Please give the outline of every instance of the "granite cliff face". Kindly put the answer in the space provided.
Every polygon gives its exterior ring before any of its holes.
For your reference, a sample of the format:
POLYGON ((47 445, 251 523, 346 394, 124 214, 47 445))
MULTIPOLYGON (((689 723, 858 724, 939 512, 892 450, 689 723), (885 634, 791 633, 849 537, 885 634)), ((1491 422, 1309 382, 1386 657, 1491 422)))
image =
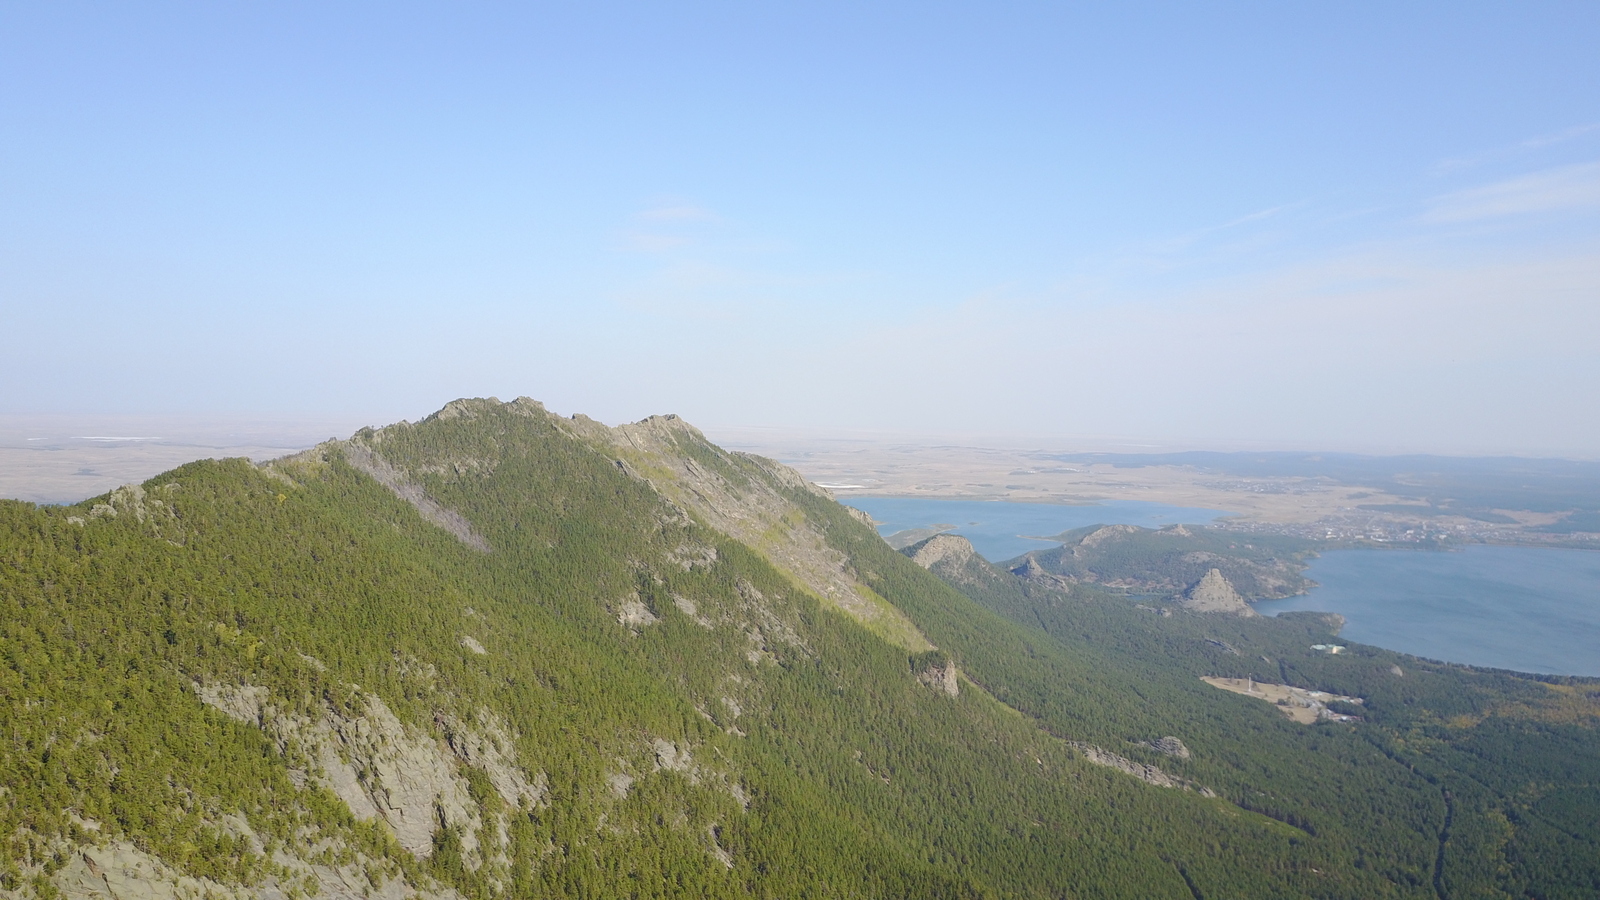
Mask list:
POLYGON ((943 562, 954 567, 965 566, 977 553, 968 539, 952 534, 938 534, 921 543, 911 555, 911 559, 925 569, 931 569, 935 564, 943 562))
MULTIPOLYGON (((57 851, 64 861, 48 882, 60 897, 76 900, 287 900, 310 895, 325 900, 464 900, 456 890, 435 885, 420 890, 388 871, 381 861, 356 853, 340 863, 309 862, 280 848, 270 852, 243 820, 232 816, 226 824, 237 839, 246 843, 254 853, 271 860, 277 870, 250 887, 232 884, 203 876, 193 876, 124 840, 60 846, 57 851)), ((18 892, 0 891, 7 896, 19 896, 18 892)))
POLYGON ((358 820, 384 822, 403 848, 422 859, 433 854, 435 832, 443 826, 459 833, 463 849, 474 869, 503 847, 479 848, 484 826, 478 803, 473 800, 466 775, 468 767, 483 772, 509 810, 530 809, 539 804, 547 788, 544 772, 530 775, 517 764, 513 740, 492 712, 480 711, 475 725, 441 713, 436 718, 442 737, 402 723, 378 695, 360 695, 360 710, 352 715, 325 703, 315 718, 280 708, 267 690, 253 685, 197 684, 195 691, 202 701, 236 720, 262 728, 286 757, 308 764, 297 776, 318 782, 342 800, 358 820))
POLYGON ((1197 582, 1182 594, 1179 600, 1180 605, 1193 612, 1206 613, 1224 613, 1250 617, 1258 614, 1249 606, 1222 574, 1219 569, 1212 568, 1197 582))

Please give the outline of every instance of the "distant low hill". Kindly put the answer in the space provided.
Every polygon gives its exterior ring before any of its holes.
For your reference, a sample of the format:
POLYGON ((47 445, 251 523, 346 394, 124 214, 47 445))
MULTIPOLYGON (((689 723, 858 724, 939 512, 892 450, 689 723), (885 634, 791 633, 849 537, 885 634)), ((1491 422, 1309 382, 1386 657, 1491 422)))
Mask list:
POLYGON ((1082 582, 1134 593, 1176 595, 1194 586, 1214 567, 1248 601, 1280 598, 1305 593, 1313 584, 1301 574, 1316 545, 1304 539, 1275 535, 1250 535, 1177 525, 1157 530, 1130 525, 1095 525, 1068 531, 1052 537, 1062 545, 1054 549, 1034 551, 1002 565, 1007 569, 1023 569, 1030 561, 1044 573, 1073 582, 1082 582))
MULTIPOLYGON (((1431 455, 1372 456, 1342 453, 1192 451, 1166 454, 1069 454, 1053 457, 1065 461, 1109 464, 1120 467, 1168 465, 1193 467, 1225 476, 1320 479, 1377 489, 1397 497, 1415 500, 1442 513, 1498 523, 1511 521, 1495 510, 1524 510, 1543 513, 1568 513, 1564 519, 1537 530, 1555 532, 1600 531, 1600 461, 1506 457, 1451 457, 1431 455)), ((1418 514, 1416 507, 1404 507, 1404 512, 1418 514)))

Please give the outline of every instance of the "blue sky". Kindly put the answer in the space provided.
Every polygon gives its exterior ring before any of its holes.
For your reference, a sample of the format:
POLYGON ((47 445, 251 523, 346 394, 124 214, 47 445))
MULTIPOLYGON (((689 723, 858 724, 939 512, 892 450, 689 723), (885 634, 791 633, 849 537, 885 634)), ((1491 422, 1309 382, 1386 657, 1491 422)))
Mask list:
POLYGON ((855 4, 0 4, 0 413, 292 414, 416 418, 457 395, 527 395, 613 422, 671 410, 704 424, 1072 438, 1111 435, 1187 444, 1600 455, 1600 44, 1600 7, 1593 4, 1071 5, 918 3, 855 4))

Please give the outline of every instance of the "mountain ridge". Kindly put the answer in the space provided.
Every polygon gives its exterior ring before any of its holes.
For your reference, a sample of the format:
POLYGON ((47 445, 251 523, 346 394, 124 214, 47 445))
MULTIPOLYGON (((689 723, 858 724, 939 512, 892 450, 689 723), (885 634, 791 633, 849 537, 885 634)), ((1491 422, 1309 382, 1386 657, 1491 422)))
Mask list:
POLYGON ((456 401, 421 421, 371 429, 268 464, 205 460, 69 508, 0 501, 0 695, 13 741, 0 741, 0 890, 8 897, 159 898, 205 889, 233 898, 614 896, 1131 896, 1431 896, 1435 859, 1466 885, 1535 876, 1478 874, 1464 862, 1493 840, 1475 829, 1506 795, 1455 781, 1456 757, 1416 755, 1388 737, 1470 710, 1497 710, 1474 729, 1568 715, 1539 733, 1544 742, 1590 735, 1583 693, 1505 675, 1468 676, 1407 658, 1404 679, 1388 674, 1398 656, 1357 647, 1335 659, 1294 649, 1328 634, 1317 618, 1262 622, 1177 615, 1159 620, 1088 584, 1046 593, 990 566, 946 582, 888 546, 865 521, 779 463, 720 450, 676 416, 616 427, 554 415, 527 399, 456 401), (1194 675, 1243 676, 1248 658, 1220 652, 1207 639, 1282 656, 1285 675, 1368 698, 1374 728, 1296 725, 1259 702, 1207 688, 1194 675), (1448 811, 1432 778, 1444 778, 1456 800, 1449 853, 1434 838, 1448 811), (1217 796, 1153 785, 1153 770, 1217 796))

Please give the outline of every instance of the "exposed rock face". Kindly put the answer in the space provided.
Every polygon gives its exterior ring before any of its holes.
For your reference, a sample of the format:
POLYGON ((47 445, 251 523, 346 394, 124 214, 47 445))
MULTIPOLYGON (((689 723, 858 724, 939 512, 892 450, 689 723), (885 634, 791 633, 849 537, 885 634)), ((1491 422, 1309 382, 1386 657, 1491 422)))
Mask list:
POLYGON ((324 446, 335 446, 342 451, 345 459, 349 464, 373 478, 414 507, 425 520, 449 532, 464 544, 485 553, 490 552, 491 548, 486 539, 476 532, 469 521, 458 513, 445 507, 426 495, 421 486, 411 481, 407 474, 391 465, 372 447, 361 441, 359 435, 347 441, 336 441, 324 446))
POLYGON ((484 770, 507 803, 514 807, 538 802, 545 790, 543 773, 530 780, 515 764, 511 741, 496 721, 486 720, 478 730, 442 715, 440 721, 449 730, 449 744, 417 728, 403 725, 378 696, 365 695, 362 714, 350 717, 329 706, 314 720, 282 712, 271 703, 267 690, 248 685, 197 685, 199 699, 233 718, 262 727, 284 752, 293 747, 313 761, 318 770, 310 774, 343 800, 358 819, 385 821, 403 847, 420 858, 432 854, 434 831, 441 825, 458 828, 464 852, 476 854, 482 821, 459 767, 462 762, 484 770))
MULTIPOLYGON (((322 900, 410 900, 414 898, 459 899, 455 890, 418 891, 398 878, 379 878, 377 885, 369 879, 369 873, 379 870, 362 858, 342 866, 309 864, 277 850, 271 860, 286 871, 268 874, 259 885, 249 887, 231 886, 210 879, 186 876, 126 841, 114 841, 103 844, 75 847, 66 853, 66 862, 49 880, 66 900, 193 900, 200 897, 215 900, 280 900, 303 892, 307 878, 315 885, 315 895, 322 900)), ((255 845, 252 851, 263 855, 264 850, 246 828, 244 836, 255 845)))
POLYGON ((702 628, 714 629, 717 623, 707 616, 701 615, 699 605, 693 599, 677 594, 673 594, 672 598, 675 607, 702 628))
POLYGON ((918 680, 922 683, 933 687, 951 697, 959 696, 958 668, 952 663, 947 662, 941 665, 930 665, 918 674, 918 680))
POLYGON ((147 519, 146 500, 146 493, 140 484, 125 484, 113 490, 104 504, 97 504, 91 509, 90 516, 95 518, 104 517, 116 517, 120 512, 131 513, 141 524, 147 519))
POLYGON ((655 763, 658 769, 680 772, 692 775, 696 771, 690 749, 686 746, 681 748, 673 742, 656 737, 651 744, 655 754, 655 763))
POLYGON ((1186 760, 1191 757, 1191 752, 1179 738, 1172 736, 1166 736, 1147 744, 1154 750, 1173 757, 1186 760))
POLYGON ((699 568, 710 568, 718 560, 718 553, 714 547, 694 545, 684 545, 679 547, 667 556, 669 561, 679 566, 686 572, 699 568))
POLYGON ((911 556, 912 560, 925 569, 931 569, 936 563, 947 561, 957 566, 965 564, 976 552, 972 545, 966 538, 952 534, 939 534, 929 539, 911 556))
POLYGON ((1070 591, 1074 580, 1050 572, 1041 566, 1032 553, 1024 558, 1023 564, 1012 569, 1011 573, 1023 580, 1061 591, 1070 591))
POLYGON ((1170 775, 1155 766, 1139 763, 1090 744, 1078 742, 1071 742, 1072 746, 1084 753, 1085 757, 1092 763, 1121 771, 1155 786, 1197 791, 1204 796, 1211 797, 1216 796, 1214 792, 1187 780, 1170 775))
MULTIPOLYGON (((798 472, 775 461, 748 454, 727 452, 708 441, 702 433, 676 415, 661 415, 613 428, 580 414, 567 419, 550 413, 540 402, 524 397, 504 404, 495 398, 454 400, 429 419, 472 419, 496 410, 546 421, 576 440, 614 456, 619 470, 648 484, 677 510, 682 525, 695 518, 758 551, 805 589, 872 627, 881 636, 916 652, 932 646, 903 612, 877 595, 857 578, 843 553, 829 546, 820 526, 798 507, 795 496, 807 494, 832 500, 832 493, 805 480, 798 472)), ((468 545, 488 553, 491 547, 464 517, 427 496, 410 474, 393 466, 379 452, 384 430, 361 432, 348 441, 331 441, 307 454, 341 450, 346 460, 416 507, 425 519, 444 528, 468 545)), ((715 548, 684 546, 668 554, 667 562, 691 569, 715 564, 715 548)), ((631 630, 650 625, 657 613, 622 603, 610 610, 631 630)), ((459 460, 454 469, 478 471, 488 464, 482 460, 459 460)), ((856 509, 850 515, 870 528, 870 517, 856 509)))
MULTIPOLYGON (((857 579, 843 554, 829 546, 818 525, 800 512, 792 496, 808 494, 832 500, 831 493, 805 480, 798 472, 773 460, 742 453, 727 453, 709 442, 702 433, 676 415, 656 416, 613 428, 581 415, 566 419, 550 416, 554 423, 576 437, 619 453, 618 468, 646 482, 677 508, 754 549, 810 591, 911 650, 923 650, 932 646, 901 611, 877 596, 857 579)), ((519 400, 508 405, 530 415, 550 415, 532 401, 519 400)), ((851 515, 871 528, 870 518, 856 510, 851 515)))
POLYGON ((631 629, 638 629, 658 622, 659 618, 635 595, 621 602, 617 608, 617 616, 619 623, 631 629))
POLYGON ((1012 570, 1018 577, 1028 580, 1037 580, 1048 575, 1033 556, 1029 554, 1023 564, 1012 570))
POLYGON ((959 696, 960 690, 959 677, 959 669, 948 655, 939 651, 931 651, 913 656, 910 661, 912 674, 921 683, 952 697, 959 696))
POLYGON ((1183 783, 1154 766, 1139 763, 1093 745, 1073 741, 1073 746, 1080 750, 1090 762, 1122 771, 1150 784, 1162 787, 1180 787, 1183 783))
POLYGON ((1184 592, 1180 601, 1182 606, 1192 611, 1204 613, 1227 613, 1250 617, 1258 615, 1234 589, 1218 569, 1212 567, 1201 580, 1184 592))
POLYGON ((869 514, 862 510, 849 506, 844 506, 845 511, 858 521, 859 521, 871 528, 876 532, 877 528, 877 524, 869 514))
POLYGON ((1082 539, 1074 549, 1074 554, 1079 556, 1105 542, 1127 535, 1137 534, 1142 530, 1138 526, 1128 525, 1109 525, 1098 529, 1082 539))
POLYGON ((120 516, 130 517, 142 525, 150 525, 158 535, 171 539, 183 537, 181 523, 176 517, 171 503, 180 486, 176 483, 171 483, 146 491, 141 485, 129 483, 110 491, 104 503, 94 504, 87 517, 71 516, 68 521, 81 527, 96 519, 116 519, 120 516))
POLYGON ((525 771, 516 763, 516 753, 512 737, 496 717, 480 711, 475 723, 469 724, 441 714, 436 721, 445 729, 447 743, 458 758, 467 764, 484 772, 500 797, 512 808, 529 809, 541 803, 548 789, 547 776, 541 771, 530 780, 525 771))

